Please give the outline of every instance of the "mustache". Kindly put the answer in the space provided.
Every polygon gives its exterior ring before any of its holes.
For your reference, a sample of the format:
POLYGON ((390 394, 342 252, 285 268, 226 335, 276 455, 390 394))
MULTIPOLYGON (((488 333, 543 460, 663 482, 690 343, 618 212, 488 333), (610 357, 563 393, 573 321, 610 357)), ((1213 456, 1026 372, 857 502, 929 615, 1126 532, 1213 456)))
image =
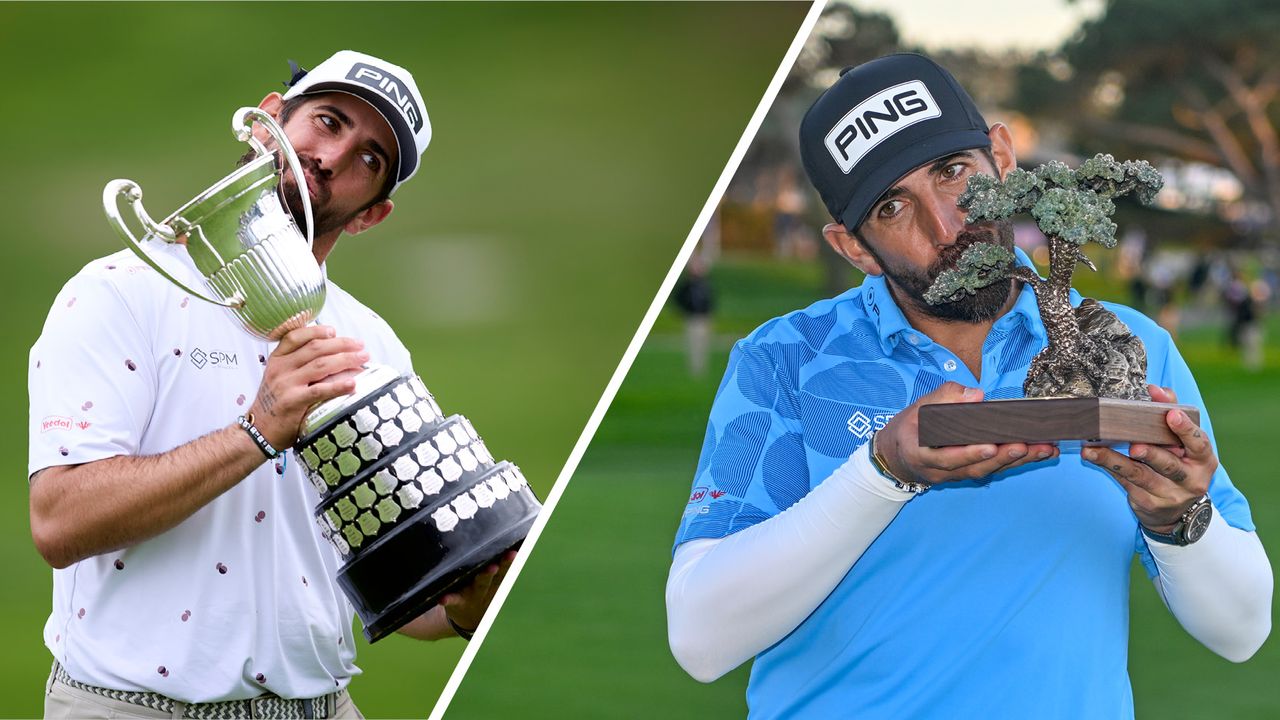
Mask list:
MULTIPOLYGON (((314 191, 316 204, 323 206, 327 204, 331 196, 328 174, 314 157, 299 154, 298 159, 306 178, 306 185, 314 191)), ((292 184, 296 193, 300 194, 299 184, 290 172, 284 180, 292 184)))
POLYGON ((937 258, 930 265, 928 271, 930 277, 935 279, 944 271, 955 268, 964 252, 975 244, 982 243, 1000 244, 999 239, 993 230, 984 228, 978 229, 964 230, 958 234, 954 243, 940 251, 937 258))

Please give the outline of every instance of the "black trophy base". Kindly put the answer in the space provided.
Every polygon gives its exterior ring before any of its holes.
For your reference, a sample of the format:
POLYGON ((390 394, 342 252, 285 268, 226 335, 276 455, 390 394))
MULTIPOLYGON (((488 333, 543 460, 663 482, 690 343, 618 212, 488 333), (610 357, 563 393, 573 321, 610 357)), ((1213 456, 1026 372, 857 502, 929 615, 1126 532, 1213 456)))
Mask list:
MULTIPOLYGON (((371 643, 385 637, 436 605, 443 595, 466 584, 472 577, 526 537, 542 506, 526 484, 522 489, 488 507, 479 509, 473 517, 461 520, 449 530, 442 532, 429 512, 423 512, 361 552, 339 571, 337 580, 362 620, 364 637, 371 643)), ((510 464, 501 463, 492 469, 497 472, 510 464)))
POLYGON ((1199 423, 1199 410, 1195 406, 1106 398, 1032 398, 921 406, 919 416, 919 442, 922 447, 935 447, 995 443, 1081 443, 1089 445, 1107 445, 1138 442, 1159 445, 1179 445, 1179 438, 1167 427, 1166 416, 1170 409, 1182 409, 1194 423, 1199 423))

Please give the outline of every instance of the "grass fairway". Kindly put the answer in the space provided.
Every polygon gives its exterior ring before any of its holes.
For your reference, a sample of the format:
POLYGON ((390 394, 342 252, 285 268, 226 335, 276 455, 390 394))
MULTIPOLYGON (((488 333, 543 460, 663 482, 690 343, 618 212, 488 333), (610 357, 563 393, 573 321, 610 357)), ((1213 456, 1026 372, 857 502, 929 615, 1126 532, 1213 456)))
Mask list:
MULTIPOLYGON (((712 364, 718 368, 700 382, 687 377, 674 315, 664 314, 642 351, 449 710, 449 719, 502 717, 733 718, 745 715, 745 667, 709 685, 700 685, 681 672, 667 649, 663 593, 674 532, 687 498, 710 407, 727 354, 727 343, 776 313, 799 307, 812 300, 818 269, 751 260, 722 263, 715 272, 722 314, 716 318, 724 341, 712 364)), ((1234 666, 1203 648, 1178 627, 1135 562, 1130 665, 1138 718, 1280 718, 1280 697, 1272 684, 1280 672, 1280 646, 1273 637, 1249 663, 1234 666)), ((1242 373, 1231 355, 1217 347, 1217 331, 1190 332, 1183 349, 1196 372, 1231 476, 1250 500, 1260 536, 1273 542, 1280 534, 1280 493, 1271 446, 1280 420, 1280 324, 1272 320, 1270 363, 1261 374, 1242 373)), ((1106 298, 1106 287, 1089 291, 1106 298)))
MULTIPOLYGON (((227 173, 244 149, 229 133, 231 112, 281 88, 290 57, 310 67, 338 49, 353 47, 411 68, 425 98, 435 135, 416 176, 396 194, 396 212, 385 225, 340 243, 329 264, 330 276, 388 320, 414 355, 416 368, 447 411, 467 413, 495 453, 519 463, 540 495, 550 487, 805 14, 806 3, 553 4, 279 3, 0 4, 0 64, 16 70, 6 87, 0 130, 5 169, 0 182, 6 228, 0 256, 5 346, 0 349, 0 372, 11 381, 2 399, 1 567, 0 616, 6 617, 6 645, 0 656, 0 717, 38 716, 51 659, 40 638, 50 601, 50 572, 32 548, 27 517, 25 379, 28 353, 58 288, 87 261, 123 247, 106 223, 100 200, 104 183, 119 176, 140 182, 151 214, 160 218, 227 173)), ((359 652, 353 696, 369 717, 426 715, 464 646, 456 639, 429 646, 395 636, 359 652)))

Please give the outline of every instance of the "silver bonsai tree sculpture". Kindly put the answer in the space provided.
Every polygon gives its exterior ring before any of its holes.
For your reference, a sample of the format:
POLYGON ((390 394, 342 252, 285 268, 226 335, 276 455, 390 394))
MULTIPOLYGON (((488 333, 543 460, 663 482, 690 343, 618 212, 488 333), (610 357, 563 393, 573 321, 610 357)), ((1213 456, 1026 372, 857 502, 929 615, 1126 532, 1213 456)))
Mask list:
POLYGON ((957 204, 968 211, 967 223, 1001 220, 1029 211, 1048 240, 1050 255, 1048 279, 1041 278, 1032 267, 1018 265, 1013 251, 989 242, 977 242, 964 251, 954 267, 941 273, 925 295, 927 302, 938 304, 953 301, 1002 279, 1015 278, 1033 287, 1048 337, 1048 344, 1032 361, 1024 387, 1025 397, 1103 397, 1150 401, 1146 385, 1146 359, 1144 345, 1115 315, 1093 299, 1086 299, 1074 310, 1070 302, 1071 283, 1077 262, 1097 270, 1080 248, 1090 241, 1111 249, 1116 243, 1113 198, 1133 194, 1143 203, 1150 203, 1163 184, 1160 174, 1146 161, 1117 162, 1111 155, 1098 154, 1074 170, 1055 160, 1030 171, 1015 169, 1002 181, 988 174, 971 177, 957 204))

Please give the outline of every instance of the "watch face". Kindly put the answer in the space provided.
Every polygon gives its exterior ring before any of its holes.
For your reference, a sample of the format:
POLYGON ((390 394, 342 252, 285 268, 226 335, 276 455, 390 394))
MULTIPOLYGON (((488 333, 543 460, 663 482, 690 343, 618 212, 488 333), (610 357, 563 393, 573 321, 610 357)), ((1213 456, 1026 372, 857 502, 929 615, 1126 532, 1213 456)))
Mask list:
POLYGON ((1185 532, 1185 539, 1188 544, 1198 541, 1205 533, 1212 517, 1212 504, 1206 503, 1198 508, 1187 522, 1185 532))

